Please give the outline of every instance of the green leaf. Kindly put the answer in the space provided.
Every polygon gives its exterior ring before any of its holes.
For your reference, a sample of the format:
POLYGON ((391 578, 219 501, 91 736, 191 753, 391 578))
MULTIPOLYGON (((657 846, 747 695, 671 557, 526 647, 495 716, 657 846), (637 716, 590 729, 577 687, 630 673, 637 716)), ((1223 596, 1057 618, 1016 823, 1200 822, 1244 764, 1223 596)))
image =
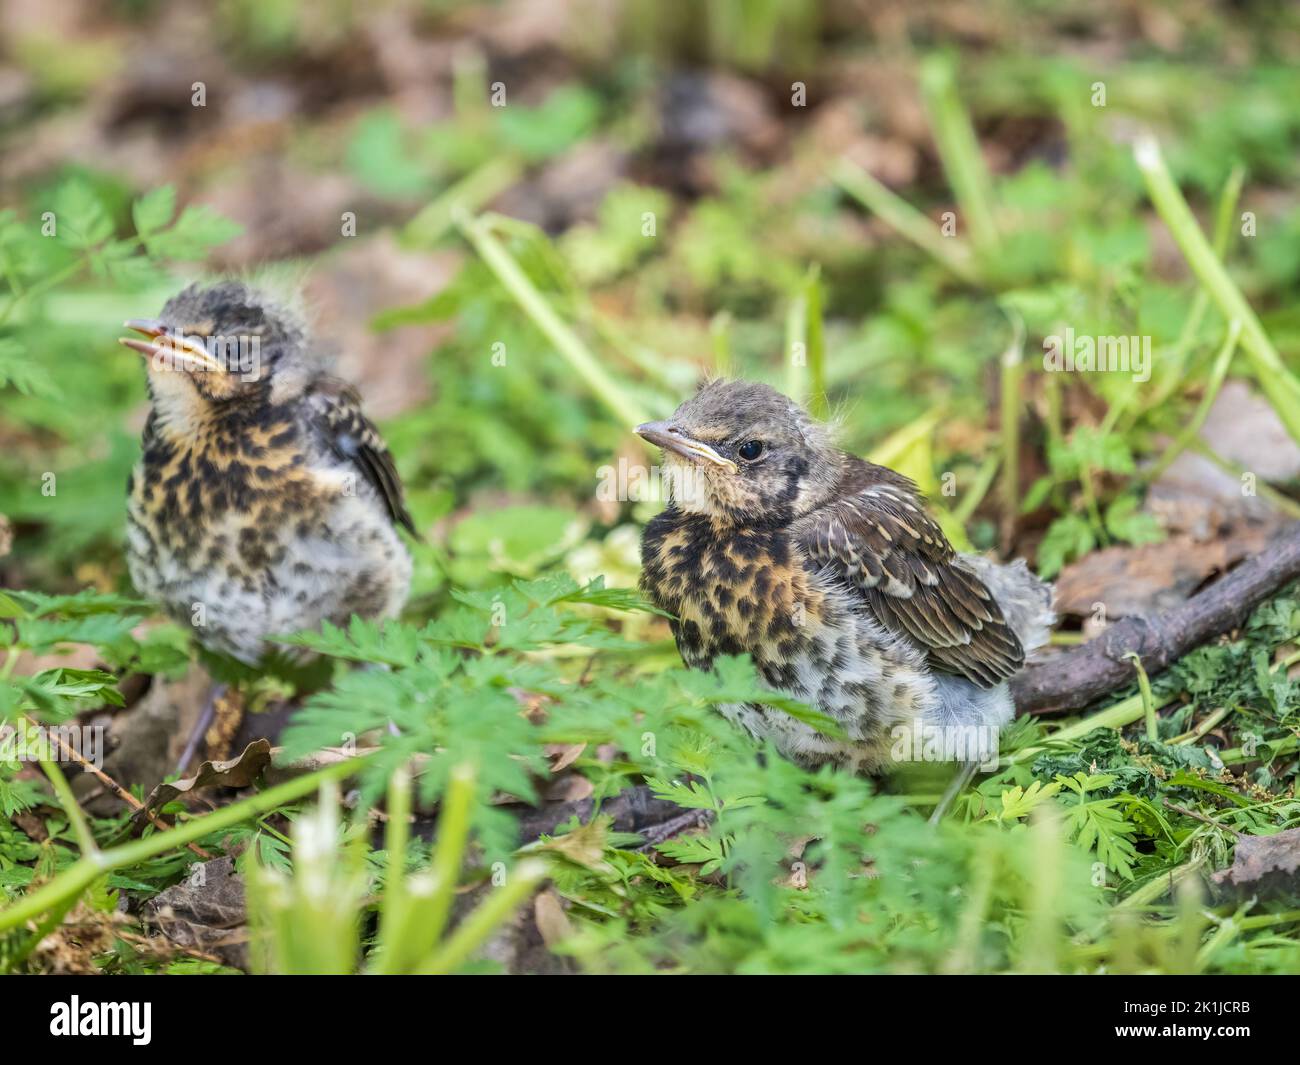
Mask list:
POLYGON ((11 603, 16 602, 23 616, 40 617, 57 614, 67 618, 76 618, 127 611, 138 611, 150 609, 151 605, 146 601, 113 593, 102 593, 90 588, 75 594, 51 595, 29 590, 10 590, 5 593, 11 603))
POLYGON ((20 342, 11 338, 2 338, 0 342, 0 387, 9 386, 26 396, 38 396, 46 398, 58 398, 60 391, 49 373, 20 342))
POLYGON ((1049 448, 1049 463, 1058 475, 1065 477, 1078 475, 1084 467, 1122 474, 1131 474, 1136 470, 1131 450, 1123 437, 1116 433, 1102 434, 1099 429, 1089 426, 1078 426, 1067 440, 1049 448))
POLYGON ((91 252, 92 267, 98 276, 106 277, 124 287, 140 287, 158 275, 157 269, 144 254, 139 254, 133 241, 111 241, 102 247, 91 252))
POLYGON ((161 258, 183 261, 196 261, 204 259, 213 248, 241 234, 243 227, 219 214, 206 205, 187 206, 171 228, 144 236, 145 243, 151 255, 161 258))
POLYGON ((79 179, 73 179, 59 187, 55 194, 54 205, 56 239, 62 244, 77 249, 86 249, 101 243, 112 235, 113 229, 111 220, 100 198, 87 182, 79 179))
POLYGON ((1057 574, 1066 562, 1087 554, 1096 544, 1095 535, 1086 518, 1079 514, 1070 513, 1054 519, 1038 548, 1038 572, 1044 578, 1049 578, 1057 574))
POLYGON ((717 806, 711 793, 699 781, 693 780, 688 782, 672 781, 657 777, 645 777, 646 784, 657 797, 671 802, 686 809, 700 809, 716 811, 717 806))
POLYGON ((1131 838, 1137 827, 1127 821, 1117 798, 1087 799, 1088 792, 1111 785, 1115 778, 1107 774, 1091 775, 1081 772, 1071 777, 1058 774, 1056 781, 1075 796, 1076 802, 1064 802, 1068 824, 1076 843, 1087 849, 1096 851, 1099 860, 1126 880, 1133 880, 1133 867, 1139 855, 1131 838))
POLYGON ((1034 780, 1027 789, 1017 785, 1002 791, 1000 795, 1001 809, 1000 813, 988 815, 988 819, 995 819, 999 821, 1016 820, 1026 817, 1032 810, 1045 800, 1054 796, 1061 790, 1061 784, 1055 783, 1044 785, 1042 781, 1034 780))
POLYGON ((393 666, 409 666, 415 663, 421 646, 420 632, 392 619, 381 623, 367 620, 353 615, 346 631, 325 620, 319 632, 308 632, 277 637, 276 642, 287 645, 303 647, 320 654, 357 661, 382 663, 393 666))
POLYGON ((506 144, 534 160, 540 160, 556 154, 580 140, 590 132, 599 118, 600 106, 598 97, 588 89, 575 86, 564 86, 552 92, 540 106, 533 108, 512 105, 497 112, 498 130, 506 144))
POLYGON ((1037 479, 1027 492, 1021 504, 1021 513, 1029 513, 1038 508, 1047 498, 1054 486, 1054 482, 1051 476, 1044 476, 1037 479))
POLYGON ((653 613, 665 617, 672 616, 645 601, 634 588, 606 588, 604 576, 596 577, 584 586, 580 586, 567 572, 544 577, 534 581, 516 580, 512 586, 532 602, 544 606, 550 606, 562 603, 579 603, 617 610, 653 613))
POLYGON ((1115 538, 1133 544, 1140 544, 1161 542, 1165 537, 1164 531, 1153 514, 1138 511, 1138 501, 1135 495, 1125 495, 1117 497, 1107 508, 1103 517, 1107 531, 1115 538))
POLYGON ((99 615, 80 618, 40 619, 22 619, 17 622, 18 643, 34 651, 44 651, 65 643, 84 643, 96 645, 113 644, 130 633, 140 619, 136 616, 99 615))
POLYGON ((1300 703, 1300 686, 1288 677, 1285 670, 1272 671, 1268 653, 1261 649, 1254 651, 1252 658, 1255 681, 1260 693, 1275 716, 1280 720, 1286 719, 1300 703))
POLYGON ((434 176, 430 165, 413 156, 406 131, 399 116, 391 110, 383 109, 364 116, 359 122, 347 147, 346 156, 349 169, 364 186, 381 196, 396 198, 414 197, 426 193, 432 186, 434 176))
POLYGON ((101 670, 58 667, 41 672, 31 679, 30 685, 38 688, 46 695, 71 699, 92 699, 120 707, 125 705, 125 701, 117 686, 117 679, 114 674, 101 670))
POLYGON ((136 232, 143 237, 160 231, 171 221, 175 213, 176 196, 174 186, 164 185, 150 191, 134 203, 132 211, 136 232))
POLYGON ((707 876, 719 869, 726 856, 722 841, 717 838, 706 835, 689 835, 666 841, 655 845, 655 850, 680 863, 701 864, 700 875, 707 876))

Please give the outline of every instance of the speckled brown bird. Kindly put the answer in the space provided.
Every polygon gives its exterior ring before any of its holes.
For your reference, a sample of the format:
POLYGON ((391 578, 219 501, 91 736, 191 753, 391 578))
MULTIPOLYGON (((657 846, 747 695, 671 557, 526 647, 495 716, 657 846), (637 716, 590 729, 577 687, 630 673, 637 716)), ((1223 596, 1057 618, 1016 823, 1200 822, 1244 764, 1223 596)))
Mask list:
POLYGON ((955 551, 929 514, 913 481, 835 448, 825 428, 791 400, 763 384, 713 380, 668 419, 637 427, 641 437, 662 448, 669 503, 644 532, 642 587, 654 604, 674 615, 673 633, 685 663, 706 670, 719 655, 748 654, 767 683, 837 720, 846 738, 831 738, 776 708, 751 704, 728 706, 724 712, 756 737, 770 739, 783 755, 809 767, 831 762, 870 772, 888 763, 899 725, 975 726, 995 730, 1009 721, 1014 711, 1006 681, 1022 667, 1026 651, 1046 641, 1052 618, 1052 589, 1031 574, 1022 560, 1008 567, 955 551))
POLYGON ((298 313, 242 282, 226 281, 206 287, 190 286, 168 302, 157 319, 128 321, 126 326, 146 338, 121 340, 148 360, 149 413, 143 435, 142 456, 129 481, 128 564, 135 586, 192 629, 203 646, 253 664, 263 657, 268 637, 317 627, 324 619, 342 625, 354 614, 373 619, 396 615, 407 596, 412 561, 396 527, 414 531, 390 454, 351 387, 321 371, 298 313))

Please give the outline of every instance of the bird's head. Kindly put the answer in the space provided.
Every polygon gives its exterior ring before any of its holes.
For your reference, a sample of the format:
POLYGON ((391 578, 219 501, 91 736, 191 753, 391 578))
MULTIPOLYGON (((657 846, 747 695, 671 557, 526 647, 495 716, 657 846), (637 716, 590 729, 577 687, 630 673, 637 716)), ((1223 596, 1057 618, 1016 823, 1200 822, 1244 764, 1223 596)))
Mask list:
POLYGON ((798 404, 766 385, 751 382, 714 380, 704 385, 696 395, 681 405, 669 420, 638 425, 636 433, 663 450, 665 479, 672 502, 683 511, 708 515, 729 524, 751 526, 786 522, 807 512, 828 499, 840 472, 841 453, 831 445, 826 428, 812 419, 798 404))
POLYGON ((191 285, 168 301, 157 319, 131 319, 124 324, 143 338, 121 338, 121 343, 146 357, 150 383, 154 396, 197 397, 216 404, 260 393, 286 366, 294 363, 305 342, 305 330, 295 314, 266 294, 239 281, 223 281, 207 286, 191 285))

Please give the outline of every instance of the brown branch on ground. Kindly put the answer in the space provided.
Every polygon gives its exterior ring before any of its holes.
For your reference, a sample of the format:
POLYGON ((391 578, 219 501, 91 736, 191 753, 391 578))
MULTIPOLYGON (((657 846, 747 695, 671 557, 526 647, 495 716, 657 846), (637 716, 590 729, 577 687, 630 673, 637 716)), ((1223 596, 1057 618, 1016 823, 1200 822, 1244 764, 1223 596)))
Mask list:
POLYGON ((1010 683, 1018 713, 1051 713, 1082 709, 1104 695, 1130 684, 1135 678, 1134 664, 1124 656, 1136 653, 1149 676, 1162 671, 1179 658, 1212 638, 1240 626, 1257 606, 1300 576, 1300 521, 1283 528, 1262 552, 1247 560, 1180 606, 1148 617, 1130 617, 1110 625, 1099 637, 1043 662, 1030 665, 1010 683))
MULTIPOLYGON (((149 810, 144 808, 144 804, 107 774, 84 758, 80 753, 64 742, 57 732, 47 733, 63 753, 65 757, 96 777, 105 788, 137 812, 143 810, 151 823, 160 831, 166 831, 172 827, 169 823, 149 810)), ((214 856, 192 841, 186 847, 203 860, 210 860, 214 856)), ((24 717, 25 723, 30 727, 35 727, 34 723, 24 717)))

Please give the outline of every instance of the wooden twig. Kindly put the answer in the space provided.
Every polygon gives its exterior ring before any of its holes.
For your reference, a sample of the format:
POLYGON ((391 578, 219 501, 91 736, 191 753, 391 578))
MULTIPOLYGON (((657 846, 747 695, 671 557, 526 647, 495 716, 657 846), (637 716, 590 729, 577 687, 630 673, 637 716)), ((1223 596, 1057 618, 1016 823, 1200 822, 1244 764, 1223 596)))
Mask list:
POLYGON ((1259 604, 1300 577, 1300 521, 1282 529, 1265 549, 1180 606, 1152 616, 1126 618, 1108 627, 1099 637, 1044 662, 1030 665, 1010 682, 1018 714, 1062 712, 1082 709, 1101 697, 1134 681, 1134 666, 1125 656, 1136 653, 1148 675, 1158 674, 1182 656, 1211 639, 1241 625, 1259 604))
MULTIPOLYGON (((47 730, 47 734, 57 745, 67 758, 81 766, 83 770, 90 772, 117 797, 136 810, 145 809, 145 814, 153 825, 161 831, 165 831, 171 827, 166 821, 144 808, 143 804, 133 795, 105 773, 88 761, 74 749, 65 743, 55 730, 47 730)), ((188 848, 199 857, 205 860, 211 860, 213 855, 194 843, 189 843, 188 848)), ((37 727, 30 720, 24 719, 26 724, 31 727, 37 727)))
POLYGON ((1168 808, 1191 819, 1200 821, 1219 830, 1227 832, 1241 839, 1244 834, 1227 826, 1223 825, 1209 817, 1177 804, 1170 802, 1166 799, 1163 804, 1168 808))

